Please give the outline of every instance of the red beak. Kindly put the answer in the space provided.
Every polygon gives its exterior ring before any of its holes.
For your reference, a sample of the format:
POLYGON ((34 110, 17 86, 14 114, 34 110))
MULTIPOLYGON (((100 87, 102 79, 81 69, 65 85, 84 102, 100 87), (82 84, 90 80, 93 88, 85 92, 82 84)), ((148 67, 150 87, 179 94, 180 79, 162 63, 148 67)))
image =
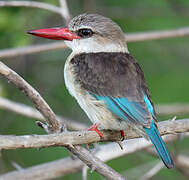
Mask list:
POLYGON ((67 28, 47 28, 49 29, 45 29, 33 30, 27 31, 27 33, 37 36, 50 39, 59 40, 65 40, 72 41, 74 39, 80 39, 80 37, 74 33, 73 33, 67 28))

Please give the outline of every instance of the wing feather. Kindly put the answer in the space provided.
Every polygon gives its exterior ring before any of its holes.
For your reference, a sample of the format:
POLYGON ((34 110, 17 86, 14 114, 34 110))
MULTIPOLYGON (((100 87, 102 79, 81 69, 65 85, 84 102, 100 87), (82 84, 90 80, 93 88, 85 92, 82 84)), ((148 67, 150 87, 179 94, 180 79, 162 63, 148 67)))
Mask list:
POLYGON ((103 100, 111 112, 115 114, 120 118, 139 124, 146 126, 150 124, 151 115, 155 116, 154 114, 153 106, 143 73, 139 65, 136 61, 130 54, 126 53, 83 53, 74 57, 71 61, 73 65, 75 73, 76 80, 81 84, 81 86, 94 96, 96 99, 103 100))

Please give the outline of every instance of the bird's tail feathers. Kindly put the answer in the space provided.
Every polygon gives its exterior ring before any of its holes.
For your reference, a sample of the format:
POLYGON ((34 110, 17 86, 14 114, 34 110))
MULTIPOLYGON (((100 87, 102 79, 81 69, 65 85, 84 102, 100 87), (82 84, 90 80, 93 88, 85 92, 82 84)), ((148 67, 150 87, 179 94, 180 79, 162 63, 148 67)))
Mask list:
POLYGON ((144 128, 145 131, 152 142, 159 156, 162 160, 167 168, 173 168, 174 166, 174 164, 172 159, 167 149, 165 144, 164 143, 158 130, 154 122, 152 120, 151 127, 149 128, 144 128))

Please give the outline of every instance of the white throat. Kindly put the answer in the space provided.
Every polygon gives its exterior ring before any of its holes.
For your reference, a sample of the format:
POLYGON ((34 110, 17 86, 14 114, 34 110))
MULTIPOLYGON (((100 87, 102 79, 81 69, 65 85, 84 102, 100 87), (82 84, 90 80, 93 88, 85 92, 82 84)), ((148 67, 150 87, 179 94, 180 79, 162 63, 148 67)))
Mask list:
POLYGON ((128 53, 128 50, 126 45, 124 45, 116 43, 100 43, 91 39, 83 39, 81 40, 75 39, 72 41, 65 41, 65 44, 70 48, 71 48, 74 54, 84 53, 88 53, 105 52, 124 52, 128 53))

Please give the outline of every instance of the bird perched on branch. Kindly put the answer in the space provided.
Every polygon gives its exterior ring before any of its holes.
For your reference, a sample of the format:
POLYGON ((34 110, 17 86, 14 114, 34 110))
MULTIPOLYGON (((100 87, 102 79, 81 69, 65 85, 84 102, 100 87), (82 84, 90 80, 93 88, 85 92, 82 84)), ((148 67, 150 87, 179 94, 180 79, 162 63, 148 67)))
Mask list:
POLYGON ((28 33, 45 38, 65 41, 66 45, 72 49, 72 53, 68 58, 65 65, 64 73, 66 85, 71 95, 74 97, 93 123, 93 126, 88 130, 95 130, 103 139, 103 134, 99 129, 119 130, 124 139, 124 130, 130 128, 142 135, 149 138, 152 142, 158 154, 168 169, 169 168, 173 168, 173 162, 161 137, 156 124, 156 117, 154 107, 146 83, 143 72, 134 58, 129 52, 127 48, 125 37, 119 26, 110 19, 97 14, 81 14, 71 20, 67 28, 53 28, 27 31, 28 33))

